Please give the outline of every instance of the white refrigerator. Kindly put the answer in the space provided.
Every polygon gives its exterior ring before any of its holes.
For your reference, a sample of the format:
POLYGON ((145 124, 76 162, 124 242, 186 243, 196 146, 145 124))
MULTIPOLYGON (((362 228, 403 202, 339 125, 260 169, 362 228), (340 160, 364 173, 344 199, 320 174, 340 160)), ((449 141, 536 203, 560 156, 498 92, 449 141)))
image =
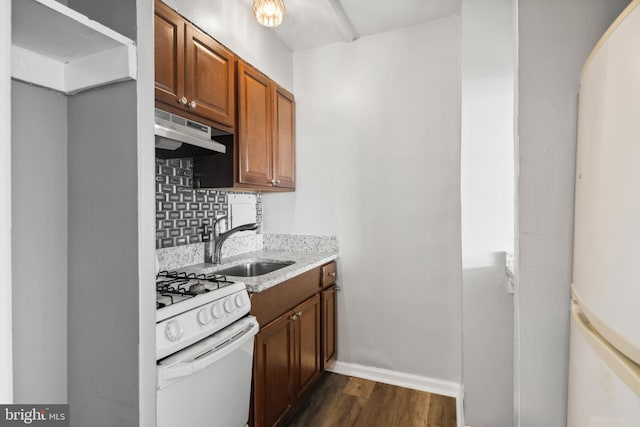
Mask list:
POLYGON ((568 414, 568 427, 640 427, 640 0, 633 0, 598 43, 585 64, 581 80, 579 101, 574 240, 573 281, 572 287, 568 414))

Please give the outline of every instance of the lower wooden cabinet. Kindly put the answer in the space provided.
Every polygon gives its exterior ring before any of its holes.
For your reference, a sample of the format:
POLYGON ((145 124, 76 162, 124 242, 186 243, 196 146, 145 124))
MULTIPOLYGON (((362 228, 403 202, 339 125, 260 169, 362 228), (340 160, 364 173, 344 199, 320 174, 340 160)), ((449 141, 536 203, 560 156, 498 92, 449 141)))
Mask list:
POLYGON ((337 343, 336 339, 337 321, 336 268, 335 261, 301 274, 262 292, 251 294, 251 314, 257 318, 261 328, 255 339, 254 367, 252 405, 249 424, 254 427, 275 427, 283 425, 300 400, 322 374, 326 365, 336 357, 337 343))
POLYGON ((280 317, 261 330, 256 336, 255 342, 254 371, 254 426, 277 426, 283 423, 287 414, 303 394, 315 381, 321 373, 321 358, 320 295, 317 294, 280 317))
POLYGON ((294 309, 295 324, 294 333, 294 340, 296 345, 294 348, 294 386, 293 388, 296 402, 311 385, 312 385, 322 372, 321 341, 321 300, 320 295, 316 295, 294 309))
POLYGON ((336 359, 337 341, 337 287, 334 285, 329 288, 321 292, 322 327, 322 351, 323 355, 322 360, 322 369, 324 370, 328 364, 336 359))
POLYGON ((254 426, 275 426, 282 422, 292 405, 293 397, 291 383, 291 378, 294 368, 294 324, 290 313, 286 313, 258 333, 255 338, 253 402, 254 402, 254 426))

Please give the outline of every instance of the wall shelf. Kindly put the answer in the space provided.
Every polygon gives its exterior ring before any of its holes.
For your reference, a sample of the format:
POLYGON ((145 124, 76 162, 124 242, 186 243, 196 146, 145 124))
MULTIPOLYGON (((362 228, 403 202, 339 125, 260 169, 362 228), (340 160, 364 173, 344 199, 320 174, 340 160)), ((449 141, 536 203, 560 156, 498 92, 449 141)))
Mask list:
POLYGON ((21 0, 12 2, 12 42, 11 75, 14 79, 56 90, 71 95, 90 88, 126 80, 135 80, 137 72, 136 47, 133 41, 103 25, 53 0, 21 0))

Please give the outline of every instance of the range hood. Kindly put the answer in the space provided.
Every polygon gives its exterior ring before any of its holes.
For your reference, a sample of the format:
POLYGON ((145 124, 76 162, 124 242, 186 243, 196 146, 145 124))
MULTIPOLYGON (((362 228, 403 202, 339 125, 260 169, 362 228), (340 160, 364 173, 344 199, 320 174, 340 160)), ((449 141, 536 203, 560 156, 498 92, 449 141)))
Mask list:
POLYGON ((191 157, 210 156, 219 153, 226 153, 226 145, 212 139, 217 136, 229 135, 229 132, 224 132, 204 124, 155 108, 155 137, 156 157, 163 158, 172 158, 191 157))

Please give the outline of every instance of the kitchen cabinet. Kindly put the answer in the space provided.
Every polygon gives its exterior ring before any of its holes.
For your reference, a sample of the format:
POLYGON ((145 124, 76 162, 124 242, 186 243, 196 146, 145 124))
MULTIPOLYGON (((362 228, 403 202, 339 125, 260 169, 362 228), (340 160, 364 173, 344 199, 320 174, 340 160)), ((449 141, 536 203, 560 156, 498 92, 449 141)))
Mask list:
POLYGON ((300 398, 315 381, 321 373, 321 314, 320 295, 316 295, 292 310, 293 314, 294 328, 294 372, 292 377, 294 381, 294 386, 295 402, 297 402, 300 398))
POLYGON ((337 345, 337 287, 336 283, 337 273, 337 266, 336 262, 331 262, 321 267, 321 278, 320 285, 322 289, 321 294, 322 326, 321 325, 322 335, 322 369, 324 370, 326 366, 335 360, 337 345))
POLYGON ((293 339, 294 335, 294 325, 289 312, 284 315, 262 330, 256 335, 255 340, 253 399, 255 408, 254 413, 254 426, 273 426, 278 424, 285 416, 292 407, 291 383, 294 361, 293 339))
POLYGON ((254 367, 254 394, 255 410, 254 421, 256 426, 277 426, 283 423, 287 414, 307 389, 311 386, 321 373, 320 348, 320 296, 316 295, 283 315, 260 332, 256 337, 254 367))
POLYGON ((322 267, 317 267, 262 292, 251 294, 251 312, 262 326, 255 339, 253 399, 252 419, 254 427, 271 427, 283 425, 300 400, 321 375, 328 360, 335 358, 336 348, 335 285, 322 289, 322 267))
POLYGON ((195 120, 199 120, 225 131, 232 132, 235 126, 235 55, 207 34, 201 31, 172 9, 160 1, 156 0, 154 20, 155 42, 155 95, 157 107, 195 120))
POLYGON ((241 187, 249 186, 260 190, 295 190, 295 100, 292 94, 279 86, 258 70, 242 61, 238 61, 238 165, 238 182, 241 187))
POLYGON ((282 188, 295 189, 295 101, 294 96, 283 88, 272 82, 273 110, 273 179, 275 179, 276 186, 282 188))
POLYGON ((322 327, 322 369, 324 370, 326 366, 335 360, 337 347, 337 286, 334 285, 329 288, 321 292, 322 327))

